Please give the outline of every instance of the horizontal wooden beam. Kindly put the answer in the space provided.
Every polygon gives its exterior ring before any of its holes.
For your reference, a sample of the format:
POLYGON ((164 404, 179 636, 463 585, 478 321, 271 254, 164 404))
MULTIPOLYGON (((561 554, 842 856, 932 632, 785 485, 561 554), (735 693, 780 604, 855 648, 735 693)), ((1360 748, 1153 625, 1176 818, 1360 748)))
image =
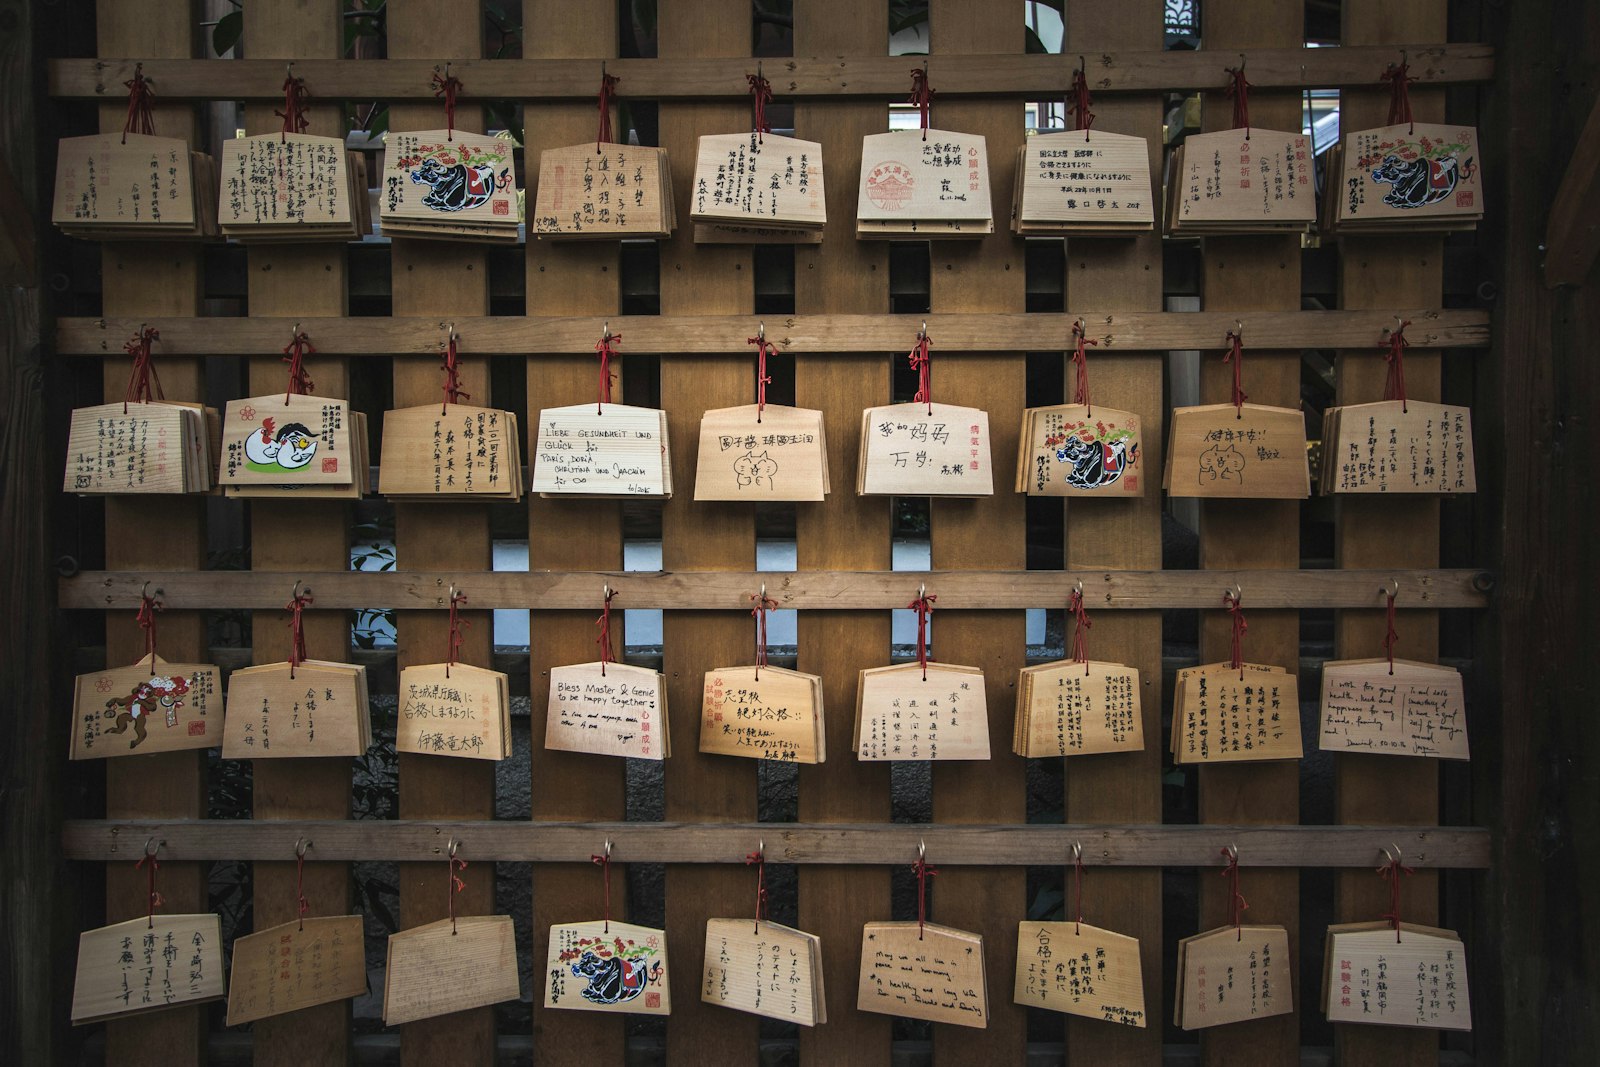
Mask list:
POLYGON ((59 581, 59 605, 71 609, 136 609, 147 586, 171 610, 219 609, 272 610, 288 602, 295 584, 314 597, 313 611, 382 607, 404 610, 447 609, 450 587, 468 596, 474 609, 598 610, 604 585, 617 593, 617 608, 749 611, 751 595, 763 586, 782 609, 879 610, 906 607, 924 585, 940 609, 997 610, 1064 606, 1079 581, 1090 609, 1222 609, 1222 592, 1238 587, 1245 610, 1382 607, 1390 580, 1399 581, 1398 607, 1421 609, 1485 607, 1493 576, 1481 570, 1328 570, 1171 571, 733 572, 283 572, 215 571, 193 572, 83 572, 59 581))
POLYGON ((1489 345, 1490 313, 1477 309, 1409 309, 1256 313, 1106 312, 1090 308, 1064 313, 1004 314, 545 317, 511 316, 442 319, 414 317, 334 318, 300 321, 290 317, 64 318, 56 320, 55 351, 72 356, 121 355, 126 341, 146 325, 161 332, 154 355, 260 355, 282 349, 298 325, 322 355, 347 356, 421 355, 438 358, 449 326, 454 325, 462 354, 560 355, 589 352, 607 327, 621 336, 620 354, 750 356, 749 338, 764 324, 768 339, 790 355, 909 351, 924 322, 938 352, 989 353, 1022 349, 1045 351, 1071 348, 1071 328, 1081 317, 1089 337, 1099 342, 1091 359, 1123 351, 1133 352, 1225 348, 1227 333, 1243 324, 1244 343, 1252 349, 1379 348, 1399 317, 1411 321, 1405 335, 1412 348, 1477 348, 1489 345))
POLYGON ((137 859, 148 843, 159 844, 160 860, 189 861, 292 859, 297 841, 309 841, 307 859, 325 861, 417 861, 442 858, 453 839, 461 855, 473 861, 586 862, 610 841, 617 862, 738 863, 760 843, 771 862, 802 864, 910 864, 925 843, 929 861, 939 865, 1064 865, 1075 842, 1083 844, 1085 864, 1097 866, 1206 867, 1217 865, 1222 846, 1236 845, 1242 867, 1376 867, 1386 846, 1398 846, 1408 866, 1427 868, 1485 868, 1489 857, 1488 831, 1477 827, 1204 825, 969 825, 741 823, 737 824, 472 822, 378 821, 279 821, 207 820, 134 822, 70 820, 63 825, 64 852, 69 859, 83 861, 137 859))
MULTIPOLYGON (((452 75, 461 80, 460 99, 593 99, 598 89, 602 68, 620 78, 619 95, 626 99, 742 98, 749 95, 745 75, 757 72, 753 59, 552 59, 484 60, 441 56, 436 60, 294 60, 291 67, 315 98, 358 100, 434 100, 433 73, 450 60, 452 75)), ((1400 44, 1314 49, 1271 49, 1247 52, 1248 74, 1254 88, 1384 88, 1380 74, 1405 51, 1413 81, 1426 86, 1489 81, 1493 74, 1493 48, 1485 44, 1400 44)), ((282 60, 159 59, 133 57, 50 60, 49 89, 52 96, 123 100, 137 61, 160 99, 280 100, 286 65, 282 60)), ((910 68, 922 64, 922 57, 904 56, 888 61, 881 56, 771 58, 761 64, 778 97, 876 97, 902 100, 908 92, 910 68)), ((1078 66, 1079 55, 996 55, 940 56, 929 71, 939 99, 968 95, 1064 96, 1078 66)), ((1240 62, 1234 53, 1145 51, 1100 53, 1087 57, 1090 86, 1097 94, 1223 88, 1228 80, 1224 67, 1240 62)))

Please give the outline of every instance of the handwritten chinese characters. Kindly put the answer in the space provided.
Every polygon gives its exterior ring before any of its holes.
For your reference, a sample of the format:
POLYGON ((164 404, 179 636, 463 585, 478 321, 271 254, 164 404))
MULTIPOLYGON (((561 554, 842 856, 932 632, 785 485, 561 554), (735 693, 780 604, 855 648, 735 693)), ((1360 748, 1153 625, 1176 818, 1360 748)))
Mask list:
POLYGON ((52 220, 68 236, 99 240, 206 238, 217 236, 215 164, 209 156, 191 151, 187 143, 179 139, 131 133, 64 138, 59 141, 52 220))
POLYGON ((702 1001, 810 1027, 827 1021, 823 994, 820 941, 815 935, 767 921, 756 922, 751 919, 714 918, 707 921, 701 994, 702 1001))
POLYGON ((986 496, 993 494, 988 415, 980 410, 943 404, 908 403, 865 409, 861 429, 862 450, 857 485, 858 495, 986 496))
POLYGON ((551 669, 545 748, 657 760, 670 756, 666 690, 660 672, 627 664, 594 662, 551 669))
POLYGON ((381 227, 388 236, 515 242, 518 238, 519 214, 513 155, 514 141, 459 131, 436 130, 416 132, 390 132, 386 139, 382 185, 379 194, 381 227))
POLYGON ((699 749, 703 752, 795 763, 819 764, 825 760, 825 733, 822 706, 822 682, 818 676, 770 666, 723 668, 706 672, 699 749))
POLYGON ((1077 922, 1024 922, 1019 925, 1014 995, 1015 1003, 1141 1028, 1148 1026, 1138 939, 1077 922))
POLYGON ((228 759, 322 756, 362 756, 371 743, 367 682, 364 666, 308 659, 293 667, 286 662, 235 669, 229 678, 229 711, 223 738, 223 756, 228 759))
POLYGON ((1048 496, 1140 497, 1144 492, 1141 421, 1137 414, 1116 409, 1073 404, 1025 409, 1020 439, 1015 490, 1029 495, 1048 496))
POLYGON ((87 495, 200 493, 210 491, 217 471, 210 430, 217 423, 216 410, 185 403, 151 401, 107 404, 73 410, 71 417, 63 491, 87 495))
POLYGON ((433 404, 387 411, 383 420, 381 491, 392 500, 425 502, 451 498, 517 501, 522 491, 518 421, 514 412, 457 404, 433 404))
POLYGON ((219 669, 211 665, 171 663, 149 655, 133 665, 80 675, 75 681, 70 759, 90 759, 213 747, 221 744, 223 733, 223 703, 219 669))
POLYGON ((1472 493, 1476 491, 1475 466, 1470 408, 1458 406, 1396 400, 1328 408, 1324 415, 1322 461, 1318 480, 1324 494, 1357 493, 1472 493))
POLYGON ((1387 659, 1328 661, 1323 668, 1319 737, 1322 750, 1345 750, 1463 760, 1468 758, 1463 682, 1460 673, 1452 668, 1397 659, 1391 672, 1387 659))
POLYGON ((592 921, 551 926, 545 975, 544 1007, 637 1014, 670 1015, 671 1001, 666 938, 663 931, 615 921, 592 921))
POLYGON ((1454 931, 1402 923, 1398 932, 1387 922, 1332 925, 1327 932, 1322 1006, 1329 1021, 1468 1031, 1472 1029, 1466 958, 1459 935, 1454 931))
POLYGON ((320 1004, 361 996, 367 988, 362 919, 359 915, 305 918, 234 939, 226 1025, 234 1026, 320 1004))
POLYGON ((152 915, 81 933, 71 1014, 75 1026, 183 1004, 194 1004, 219 999, 224 995, 220 918, 214 914, 152 915))
POLYGON ((1170 156, 1168 174, 1168 231, 1176 235, 1232 234, 1283 231, 1305 231, 1316 219, 1313 151, 1307 135, 1254 128, 1190 135, 1170 156))
POLYGON ((990 746, 984 674, 979 668, 930 662, 925 669, 917 663, 861 670, 859 677, 854 746, 861 760, 989 760, 990 746))
POLYGON ((782 230, 820 231, 827 220, 821 144, 772 134, 751 134, 706 135, 699 138, 693 186, 690 197, 691 217, 696 222, 719 224, 747 224, 782 230))
POLYGON ((1304 415, 1298 410, 1247 404, 1237 409, 1232 403, 1174 409, 1163 485, 1173 497, 1280 499, 1304 499, 1311 495, 1304 415))
POLYGON ((821 411, 769 404, 761 411, 754 405, 705 411, 701 422, 694 496, 696 500, 792 501, 821 501, 829 490, 826 443, 821 411))
POLYGON ((223 141, 218 213, 223 234, 244 241, 351 240, 369 231, 365 164, 360 154, 348 155, 341 138, 275 133, 223 141))
POLYGON ((987 1027, 987 992, 982 935, 929 923, 919 929, 917 921, 903 922, 870 922, 864 925, 857 1003, 858 1010, 978 1028, 987 1027))
POLYGON ((1016 721, 1012 751, 1030 759, 1109 752, 1141 751, 1144 746, 1139 671, 1117 663, 1066 660, 1026 667, 1019 672, 1016 721))
POLYGON ((660 410, 615 404, 585 404, 540 411, 537 441, 531 457, 533 490, 547 495, 670 497, 672 486, 666 413, 660 410))
POLYGON ((1296 677, 1277 667, 1259 667, 1247 664, 1236 669, 1227 663, 1217 663, 1179 670, 1175 689, 1172 737, 1173 752, 1177 763, 1206 763, 1298 759, 1302 754, 1296 677))
POLYGON ((389 936, 383 1011, 384 1025, 391 1026, 517 999, 519 995, 514 928, 510 915, 461 917, 446 919, 398 932, 389 936))
POLYGON ((1032 135, 1019 149, 1012 229, 1023 236, 1130 236, 1151 231, 1154 225, 1149 143, 1145 138, 1095 131, 1032 135))
POLYGON ((1175 1004, 1176 1024, 1187 1031, 1293 1012, 1288 933, 1282 926, 1245 925, 1220 927, 1179 942, 1175 1004))
POLYGON ((460 663, 409 666, 400 672, 396 751, 493 760, 506 759, 511 753, 510 703, 508 680, 502 673, 460 663))
POLYGON ((981 135, 931 129, 894 131, 868 135, 863 139, 861 176, 858 190, 857 239, 928 239, 980 237, 993 231, 993 211, 986 152, 986 139, 981 135))
POLYGON ((543 150, 540 155, 537 193, 530 231, 539 236, 570 239, 667 238, 676 227, 675 207, 665 149, 624 144, 590 144, 543 150))

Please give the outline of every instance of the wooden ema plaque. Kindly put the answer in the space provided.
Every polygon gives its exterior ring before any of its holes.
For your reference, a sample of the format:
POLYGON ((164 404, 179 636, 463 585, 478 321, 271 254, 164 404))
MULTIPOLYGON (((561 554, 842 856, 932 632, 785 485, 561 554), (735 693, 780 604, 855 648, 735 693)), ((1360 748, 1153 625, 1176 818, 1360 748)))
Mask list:
POLYGON ((404 668, 399 677, 396 751, 491 760, 505 760, 511 753, 510 701, 506 674, 461 663, 447 665, 442 663, 404 668))
POLYGON ((531 457, 533 490, 547 495, 671 497, 672 487, 666 414, 662 410, 623 405, 590 403, 542 410, 539 415, 538 436, 531 457))
POLYGON ((535 236, 562 239, 666 239, 676 230, 675 206, 665 148, 591 143, 541 151, 534 213, 530 228, 535 236))
POLYGON ((227 1026, 235 1026, 321 1004, 362 996, 368 989, 361 915, 305 918, 234 939, 228 1001, 227 1026))
POLYGON ((438 130, 387 134, 379 199, 382 230, 388 236, 514 242, 518 240, 519 216, 512 140, 459 131, 438 130))
POLYGON ((814 935, 768 921, 757 923, 752 919, 714 918, 707 921, 701 998, 704 1002, 809 1027, 826 1022, 820 940, 814 935))
POLYGON ((220 918, 217 914, 157 915, 81 932, 71 1013, 72 1025, 82 1025, 184 1004, 196 1004, 220 999, 224 994, 220 918))
POLYGON ((1143 744, 1139 673, 1136 668, 1108 662, 1062 660, 1023 668, 1019 673, 1016 720, 1013 753, 1029 758, 1084 755, 1097 753, 1143 751, 1143 744))
POLYGON ((108 404, 73 410, 71 417, 63 491, 87 495, 204 493, 213 487, 217 462, 211 430, 220 426, 215 410, 187 403, 152 401, 108 404))
POLYGON ((345 399, 275 394, 227 402, 223 419, 221 481, 227 488, 246 487, 346 489, 359 478, 355 428, 357 424, 345 399))
POLYGON ((701 421, 694 493, 695 500, 744 501, 822 501, 829 490, 826 443, 821 411, 774 405, 748 405, 705 411, 701 421))
POLYGON ((224 707, 219 670, 213 665, 169 663, 159 657, 145 657, 135 664, 77 676, 75 681, 70 759, 92 759, 215 747, 223 740, 224 707))
POLYGON ((70 236, 99 240, 165 240, 214 237, 217 233, 215 193, 217 177, 214 161, 204 154, 192 152, 184 140, 129 132, 59 139, 51 221, 70 236))
POLYGON ((229 679, 229 705, 233 713, 227 717, 223 738, 223 758, 349 757, 363 755, 372 742, 366 676, 363 666, 307 659, 293 668, 286 662, 235 669, 229 679))
POLYGON ((1306 135, 1255 128, 1189 135, 1169 158, 1167 182, 1167 230, 1174 235, 1243 234, 1265 232, 1303 232, 1317 221, 1313 153, 1306 135))
POLYGON ((1149 142, 1144 138, 1095 130, 1032 135, 1019 150, 1011 229, 1022 236, 1134 236, 1154 229, 1154 200, 1151 179, 1149 142))
POLYGON ((701 722, 699 752, 814 765, 824 762, 826 753, 821 679, 817 676, 770 666, 757 668, 748 666, 717 669, 706 673, 701 722))
POLYGON ((1195 1030, 1293 1012, 1288 933, 1281 925, 1225 926, 1179 941, 1176 969, 1175 1022, 1183 1030, 1195 1030))
POLYGON ((982 937, 978 934, 928 923, 920 930, 916 921, 870 922, 864 925, 857 1003, 858 1010, 984 1029, 988 1023, 987 990, 982 937))
POLYGON ((988 415, 984 411, 944 404, 906 403, 866 409, 863 413, 861 431, 862 448, 857 487, 858 495, 899 495, 973 497, 993 495, 988 415))
POLYGON ((1333 925, 1327 931, 1321 1007, 1329 1021, 1466 1031, 1472 1030, 1466 959, 1458 932, 1404 923, 1397 932, 1387 921, 1333 925))
POLYGON ((1024 410, 1015 491, 1037 496, 1123 498, 1144 496, 1145 486, 1141 456, 1141 419, 1134 413, 1110 408, 1071 404, 1024 410))
POLYGON ((1147 1027, 1147 1019, 1138 939, 1082 923, 1066 922, 1025 922, 1019 925, 1014 997, 1016 1003, 1139 1028, 1147 1027))
POLYGON ((456 404, 433 404, 387 411, 383 419, 381 491, 393 501, 412 502, 451 500, 520 500, 522 490, 519 431, 514 412, 456 404))
POLYGON ((658 760, 671 756, 666 689, 660 672, 626 664, 595 662, 551 668, 545 748, 550 749, 658 760))
POLYGON ((666 938, 663 931, 615 921, 594 921, 551 926, 543 1007, 653 1015, 670 1015, 671 1001, 666 938))
POLYGON ((1249 665, 1235 668, 1224 661, 1180 670, 1175 684, 1172 748, 1176 763, 1209 763, 1296 759, 1303 757, 1296 678, 1280 668, 1249 665))
POLYGON ((864 136, 857 213, 857 239, 911 239, 978 238, 994 232, 985 136, 948 131, 912 129, 864 136))
POLYGON ((1388 659, 1329 661, 1323 667, 1318 746, 1325 751, 1351 750, 1373 753, 1464 760, 1469 758, 1462 676, 1454 668, 1395 659, 1391 673, 1388 659))
POLYGON ((990 748, 984 674, 980 668, 930 662, 925 669, 916 662, 862 670, 859 675, 854 747, 862 761, 899 760, 989 760, 990 748))
POLYGON ((309 135, 272 133, 223 141, 218 212, 221 232, 243 241, 356 240, 369 230, 365 163, 360 155, 348 155, 342 138, 309 135))
POLYGON ((1163 488, 1173 497, 1276 499, 1306 499, 1311 493, 1304 416, 1299 410, 1248 404, 1237 409, 1232 403, 1174 408, 1163 488))
POLYGON ((1339 178, 1325 197, 1325 219, 1335 233, 1402 232, 1406 233, 1447 232, 1474 228, 1483 215, 1484 202, 1477 129, 1470 127, 1415 123, 1347 133, 1329 161, 1329 173, 1339 178))
POLYGON ((689 213, 699 223, 747 225, 773 229, 817 231, 824 226, 827 219, 821 144, 783 136, 753 133, 700 136, 689 213))
POLYGON ((1476 485, 1470 408, 1408 400, 1397 400, 1328 408, 1324 414, 1322 462, 1318 481, 1324 494, 1363 493, 1475 493, 1476 485))
POLYGON ((389 936, 383 1012, 386 1027, 518 999, 519 993, 514 926, 510 915, 460 917, 442 920, 398 932, 389 936))

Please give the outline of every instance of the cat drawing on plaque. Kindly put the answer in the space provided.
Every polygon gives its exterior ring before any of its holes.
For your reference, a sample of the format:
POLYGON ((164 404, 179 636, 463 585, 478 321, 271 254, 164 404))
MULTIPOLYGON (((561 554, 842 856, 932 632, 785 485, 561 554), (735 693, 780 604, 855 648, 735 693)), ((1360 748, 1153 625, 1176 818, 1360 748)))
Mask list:
POLYGON ((155 914, 80 933, 71 1013, 72 1025, 82 1025, 185 1004, 198 1004, 223 998, 224 983, 220 916, 209 914, 155 914))
POLYGON ((1138 939, 1078 922, 1048 922, 1030 921, 1019 924, 1014 999, 1016 1003, 1139 1028, 1148 1026, 1138 939))
POLYGON ((822 501, 829 489, 826 448, 821 411, 768 404, 708 410, 701 419, 694 498, 698 500, 744 501, 822 501))
POLYGON ((545 981, 544 1007, 636 1014, 669 1015, 671 1007, 666 938, 663 931, 615 921, 596 921, 553 925, 550 931, 545 981))
POLYGON ((1145 488, 1141 458, 1141 420, 1136 413, 1101 407, 1074 404, 1028 409, 1024 412, 1016 490, 1030 495, 1060 497, 1141 497, 1145 488))
POLYGON ((1311 494, 1304 415, 1298 410, 1245 403, 1241 405, 1221 404, 1176 408, 1173 412, 1163 487, 1174 497, 1274 499, 1305 499, 1311 494))
POLYGON ((224 707, 218 667, 200 664, 173 664, 151 655, 130 666, 79 675, 75 681, 70 759, 90 759, 214 747, 222 742, 224 707))
POLYGON ((865 409, 861 429, 862 448, 857 487, 857 495, 897 495, 973 497, 993 495, 988 415, 981 410, 938 403, 929 404, 915 402, 865 409))

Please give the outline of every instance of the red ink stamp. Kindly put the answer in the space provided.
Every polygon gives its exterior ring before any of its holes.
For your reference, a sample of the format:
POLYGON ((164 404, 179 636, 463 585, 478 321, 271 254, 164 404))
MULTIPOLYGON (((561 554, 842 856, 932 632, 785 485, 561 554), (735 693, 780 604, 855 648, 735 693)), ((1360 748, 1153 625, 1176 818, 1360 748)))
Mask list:
POLYGON ((246 405, 240 409, 240 416, 243 421, 254 421, 256 414, 255 409, 250 405, 246 405))
POLYGON ((497 200, 493 202, 492 211, 494 215, 501 216, 508 216, 510 204, 508 200, 497 200))
POLYGON ((1456 206, 1459 208, 1471 208, 1474 204, 1474 192, 1470 190, 1457 191, 1456 198, 1456 206))
POLYGON ((915 179, 910 169, 904 164, 893 161, 887 161, 874 168, 866 177, 865 186, 869 200, 881 210, 896 211, 903 209, 911 199, 915 186, 915 179))
POLYGON ((322 460, 321 467, 322 473, 327 474, 333 474, 338 472, 339 461, 338 457, 326 457, 322 460))
POLYGON ((192 737, 195 736, 204 736, 206 728, 206 723, 202 720, 191 721, 188 725, 188 735, 192 737))
POLYGON ((657 992, 647 992, 645 997, 646 1001, 646 1008, 660 1008, 660 994, 657 992))

